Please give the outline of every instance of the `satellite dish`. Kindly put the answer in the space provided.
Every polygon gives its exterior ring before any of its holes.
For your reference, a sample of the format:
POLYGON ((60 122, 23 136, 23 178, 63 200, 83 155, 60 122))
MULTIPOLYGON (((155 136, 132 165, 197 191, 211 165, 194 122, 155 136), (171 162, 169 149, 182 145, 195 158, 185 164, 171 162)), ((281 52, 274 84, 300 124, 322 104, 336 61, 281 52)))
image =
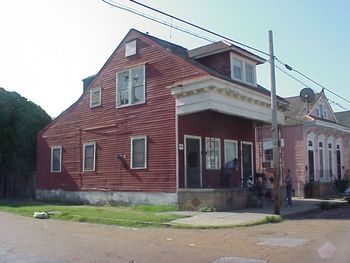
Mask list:
POLYGON ((310 88, 305 88, 301 90, 300 95, 301 100, 305 102, 310 103, 314 100, 315 96, 315 95, 312 89, 310 88))

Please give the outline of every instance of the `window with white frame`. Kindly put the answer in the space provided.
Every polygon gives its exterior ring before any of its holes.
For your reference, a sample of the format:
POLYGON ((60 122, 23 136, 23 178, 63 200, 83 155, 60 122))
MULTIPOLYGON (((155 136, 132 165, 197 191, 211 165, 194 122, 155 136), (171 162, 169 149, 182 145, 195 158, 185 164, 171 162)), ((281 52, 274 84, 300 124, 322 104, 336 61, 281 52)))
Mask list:
POLYGON ((273 162, 273 140, 271 139, 264 139, 263 144, 263 158, 264 162, 273 162))
POLYGON ((322 118, 326 118, 327 114, 327 113, 323 105, 321 104, 319 104, 316 109, 316 116, 322 118))
POLYGON ((235 58, 232 58, 232 78, 238 80, 242 81, 243 79, 242 73, 243 71, 243 65, 242 61, 235 58))
POLYGON ((51 147, 51 172, 61 172, 62 156, 62 146, 55 146, 51 147))
POLYGON ((255 82, 255 76, 254 65, 247 63, 245 63, 245 81, 250 84, 254 84, 255 82))
POLYGON ((220 155, 220 139, 218 138, 212 138, 206 137, 205 139, 206 159, 206 169, 211 170, 215 170, 220 169, 220 162, 221 164, 220 155))
POLYGON ((264 149, 264 161, 267 162, 273 162, 273 150, 272 148, 270 149, 264 149))
POLYGON ((248 61, 235 57, 231 52, 231 77, 232 79, 252 85, 256 85, 256 75, 255 64, 249 63, 248 61))
POLYGON ((94 142, 87 142, 89 143, 84 143, 83 148, 83 171, 95 171, 96 153, 96 143, 94 142))
POLYGON ((311 147, 313 146, 313 144, 312 140, 308 140, 308 146, 311 147))
POLYGON ((226 163, 233 160, 233 159, 238 157, 237 148, 237 141, 231 140, 226 140, 225 138, 224 142, 225 162, 226 163))
POLYGON ((324 178, 324 165, 325 167, 324 160, 324 155, 323 142, 321 141, 319 141, 319 161, 320 167, 319 165, 320 173, 320 179, 323 178, 324 178))
POLYGON ((332 181, 333 175, 334 177, 333 164, 333 147, 332 143, 328 143, 328 153, 329 169, 329 175, 332 181))
POLYGON ((147 137, 145 136, 134 136, 136 137, 131 137, 131 168, 134 169, 145 169, 147 166, 147 137))
POLYGON ((128 57, 136 54, 137 50, 136 45, 136 40, 134 40, 127 42, 125 45, 125 57, 128 57))
POLYGON ((95 87, 90 90, 90 108, 97 107, 101 105, 101 87, 95 87))
POLYGON ((145 101, 145 65, 140 66, 118 72, 117 75, 117 107, 142 103, 145 101))

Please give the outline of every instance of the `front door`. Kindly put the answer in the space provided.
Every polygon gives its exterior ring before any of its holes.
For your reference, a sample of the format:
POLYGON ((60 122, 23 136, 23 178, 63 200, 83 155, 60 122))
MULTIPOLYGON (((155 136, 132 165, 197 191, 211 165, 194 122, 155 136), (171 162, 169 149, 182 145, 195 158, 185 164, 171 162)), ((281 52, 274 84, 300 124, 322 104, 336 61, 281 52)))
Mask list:
POLYGON ((200 188, 202 184, 201 167, 201 137, 193 136, 185 136, 185 182, 186 188, 200 188))
POLYGON ((314 151, 312 150, 308 150, 308 162, 309 178, 309 182, 313 182, 315 181, 314 170, 314 151))
POLYGON ((243 187, 247 187, 247 182, 249 178, 249 176, 253 176, 253 147, 252 143, 246 142, 242 142, 241 154, 242 170, 241 179, 242 177, 242 185, 243 187))

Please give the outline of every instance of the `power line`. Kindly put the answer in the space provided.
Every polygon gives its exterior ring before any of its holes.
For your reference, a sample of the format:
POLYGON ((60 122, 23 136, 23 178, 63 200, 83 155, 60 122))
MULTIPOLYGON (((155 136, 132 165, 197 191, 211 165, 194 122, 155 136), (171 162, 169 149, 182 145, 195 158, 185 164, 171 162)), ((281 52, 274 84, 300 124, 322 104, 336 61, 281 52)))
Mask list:
MULTIPOLYGON (((174 28, 182 32, 193 36, 209 42, 213 43, 216 41, 207 37, 194 32, 187 29, 182 28, 173 24, 149 15, 121 4, 117 2, 112 0, 111 1, 101 0, 105 3, 114 7, 134 14, 153 21, 158 23, 169 27, 174 28)), ((129 0, 131 2, 153 11, 169 17, 191 26, 226 40, 226 41, 234 43, 255 51, 267 56, 269 56, 268 53, 253 47, 240 42, 234 40, 225 36, 214 32, 205 28, 192 23, 157 9, 146 5, 141 3, 134 0, 129 0)), ((317 85, 326 90, 332 94, 340 98, 349 103, 350 101, 344 98, 322 85, 301 72, 284 63, 275 56, 276 61, 283 65, 287 69, 295 72, 317 85)), ((295 77, 280 68, 276 66, 276 68, 285 74, 306 87, 307 85, 295 77)), ((336 105, 344 109, 346 108, 341 105, 333 101, 336 105)), ((270 60, 266 62, 271 63, 270 60)))
POLYGON ((158 23, 169 27, 174 28, 182 32, 212 43, 216 41, 202 35, 194 33, 194 32, 188 30, 175 25, 169 23, 163 20, 163 21, 159 19, 133 9, 114 1, 111 1, 114 3, 109 2, 105 0, 101 0, 105 3, 111 6, 125 11, 130 12, 141 17, 151 20, 158 23))
MULTIPOLYGON (((270 54, 267 53, 263 51, 253 47, 237 41, 207 29, 203 27, 187 21, 178 17, 172 15, 164 12, 160 10, 134 0, 128 0, 131 2, 153 11, 172 18, 191 26, 199 29, 216 36, 222 38, 231 42, 245 47, 270 57, 270 54)), ((350 103, 350 101, 344 98, 337 94, 320 84, 301 72, 293 68, 286 64, 284 64, 275 56, 275 59, 280 63, 281 63, 289 70, 294 70, 294 71, 310 81, 326 90, 336 96, 343 99, 344 100, 349 103, 350 103)), ((294 77, 291 78, 295 79, 294 77)))
MULTIPOLYGON (((312 88, 303 82, 299 80, 299 79, 287 72, 278 66, 276 65, 274 66, 280 71, 296 81, 303 86, 307 88, 309 88, 313 90, 314 92, 318 92, 316 91, 312 88)), ((332 103, 341 108, 344 110, 348 111, 350 109, 348 109, 342 105, 334 101, 327 97, 327 100, 331 103, 332 103)))
POLYGON ((186 24, 206 32, 221 38, 229 41, 236 44, 243 46, 247 48, 268 56, 270 55, 268 53, 253 47, 237 41, 215 32, 187 21, 157 9, 141 3, 134 0, 129 0, 129 1, 148 9, 161 14, 172 18, 186 24))
POLYGON ((276 57, 277 62, 278 62, 284 66, 287 69, 291 71, 293 71, 297 73, 313 83, 322 88, 326 90, 332 94, 340 98, 349 103, 350 103, 350 100, 346 99, 343 97, 339 95, 322 85, 309 77, 305 74, 294 68, 293 68, 287 64, 281 61, 276 57))

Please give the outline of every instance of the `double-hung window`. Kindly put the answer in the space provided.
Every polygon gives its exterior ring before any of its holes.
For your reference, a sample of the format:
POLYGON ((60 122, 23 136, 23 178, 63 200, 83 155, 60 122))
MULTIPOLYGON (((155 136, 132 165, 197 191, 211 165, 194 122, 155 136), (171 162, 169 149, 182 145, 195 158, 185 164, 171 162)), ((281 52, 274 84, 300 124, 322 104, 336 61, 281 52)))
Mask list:
POLYGON ((243 80, 242 72, 243 70, 243 65, 242 61, 238 60, 239 59, 232 58, 232 75, 233 79, 235 79, 241 81, 243 80))
POLYGON ((131 168, 136 169, 145 169, 147 166, 147 137, 145 136, 134 136, 136 137, 131 137, 131 168))
POLYGON ((323 179, 324 175, 325 162, 324 161, 324 151, 323 142, 319 141, 319 160, 320 168, 319 166, 320 172, 320 178, 323 179))
POLYGON ((218 138, 212 138, 206 137, 205 140, 206 160, 206 169, 209 170, 215 170, 220 169, 220 162, 221 164, 220 156, 220 139, 218 138))
POLYGON ((253 64, 245 63, 245 81, 250 84, 254 84, 255 82, 255 73, 254 66, 252 65, 253 64))
POLYGON ((90 91, 90 108, 96 107, 101 105, 101 87, 95 87, 97 88, 92 88, 90 91))
POLYGON ((83 171, 95 171, 96 151, 96 143, 94 142, 87 142, 89 143, 84 143, 83 148, 83 171))
POLYGON ((61 172, 62 154, 62 147, 60 146, 54 146, 52 147, 51 148, 51 172, 61 172))
POLYGON ((226 140, 225 138, 224 143, 225 150, 224 148, 225 156, 225 163, 226 163, 233 160, 233 159, 238 157, 237 154, 237 141, 231 140, 226 140))
POLYGON ((117 107, 142 103, 145 101, 145 65, 140 66, 121 71, 117 73, 117 107))
POLYGON ((243 59, 238 58, 231 54, 231 78, 238 81, 252 85, 256 85, 256 77, 255 64, 250 63, 247 61, 243 59))
POLYGON ((264 161, 267 162, 273 162, 273 150, 272 148, 270 149, 265 149, 264 152, 264 161))

